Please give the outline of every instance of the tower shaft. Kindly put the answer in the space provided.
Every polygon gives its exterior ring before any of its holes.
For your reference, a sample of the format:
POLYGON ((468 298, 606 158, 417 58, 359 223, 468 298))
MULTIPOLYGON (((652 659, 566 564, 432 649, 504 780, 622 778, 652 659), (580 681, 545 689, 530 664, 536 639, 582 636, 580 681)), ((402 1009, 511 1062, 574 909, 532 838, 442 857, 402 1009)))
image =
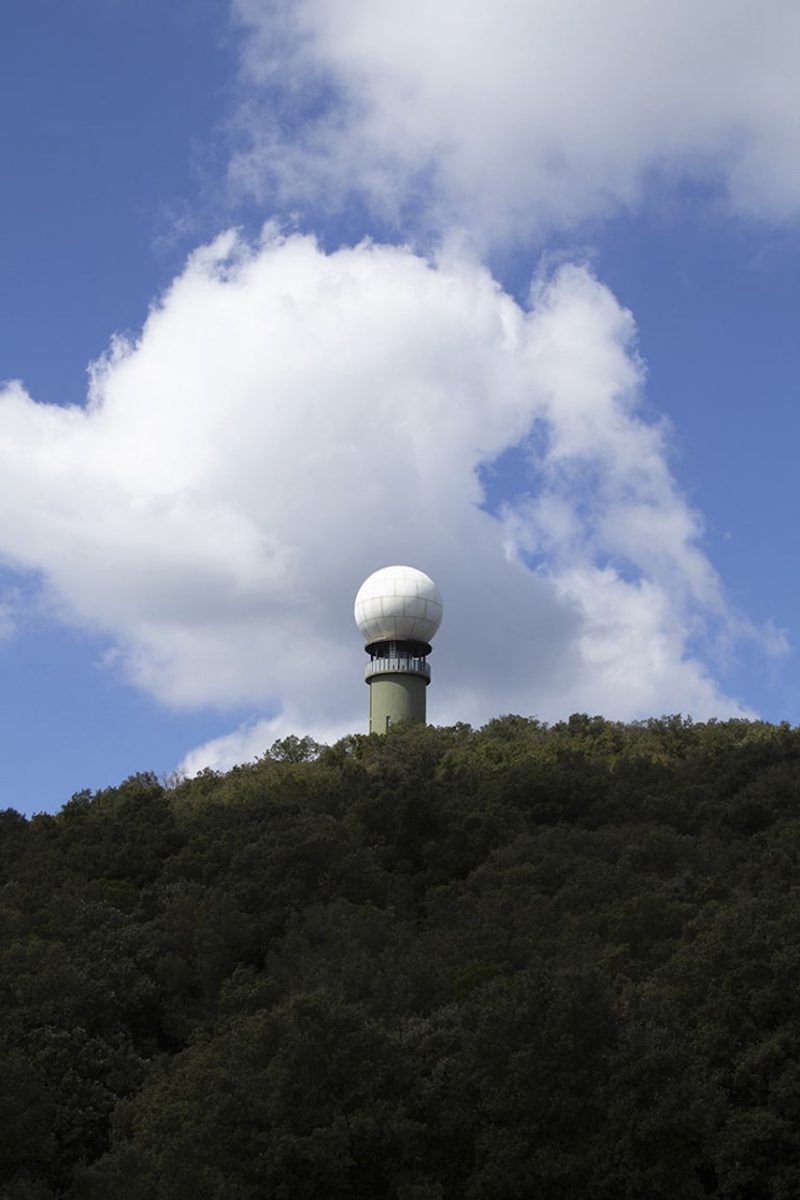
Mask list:
POLYGON ((430 679, 430 668, 425 658, 431 647, 423 643, 394 641, 373 643, 366 648, 371 660, 365 670, 365 680, 370 687, 369 733, 385 733, 391 725, 404 721, 426 722, 426 689, 430 679))
POLYGON ((426 723, 426 683, 420 676, 383 675, 375 677, 369 681, 370 690, 369 699, 369 732, 385 733, 390 726, 401 721, 412 721, 426 723))

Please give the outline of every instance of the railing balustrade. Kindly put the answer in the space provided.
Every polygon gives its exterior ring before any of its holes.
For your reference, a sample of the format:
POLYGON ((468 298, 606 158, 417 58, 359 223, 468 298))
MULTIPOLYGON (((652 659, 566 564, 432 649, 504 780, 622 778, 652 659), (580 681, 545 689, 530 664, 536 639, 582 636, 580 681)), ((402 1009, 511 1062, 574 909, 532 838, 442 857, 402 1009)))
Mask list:
POLYGON ((425 658, 413 656, 385 656, 372 658, 365 668, 365 679, 377 674, 392 673, 408 673, 420 675, 430 680, 430 667, 425 658))

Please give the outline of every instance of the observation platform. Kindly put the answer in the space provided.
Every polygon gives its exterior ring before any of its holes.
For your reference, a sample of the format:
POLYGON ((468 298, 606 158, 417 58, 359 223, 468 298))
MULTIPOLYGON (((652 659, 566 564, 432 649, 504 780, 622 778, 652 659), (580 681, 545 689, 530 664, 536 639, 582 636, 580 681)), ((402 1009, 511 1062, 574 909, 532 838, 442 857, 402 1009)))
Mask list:
POLYGON ((377 675, 396 674, 417 675, 423 677, 428 683, 431 677, 430 666, 424 657, 402 655, 374 656, 365 667, 364 674, 365 681, 377 675))

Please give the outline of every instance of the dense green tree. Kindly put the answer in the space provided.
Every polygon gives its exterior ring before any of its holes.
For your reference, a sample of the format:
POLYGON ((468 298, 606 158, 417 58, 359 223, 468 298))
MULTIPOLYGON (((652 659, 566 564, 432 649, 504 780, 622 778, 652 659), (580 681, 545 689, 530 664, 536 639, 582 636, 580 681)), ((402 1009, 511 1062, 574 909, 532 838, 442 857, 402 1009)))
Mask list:
POLYGON ((383 737, 353 735, 328 748, 301 737, 281 739, 255 763, 166 785, 145 773, 96 794, 79 792, 54 816, 0 812, 0 1196, 9 1200, 261 1200, 348 1197, 352 1200, 794 1200, 800 1189, 800 730, 740 720, 699 724, 674 716, 628 725, 579 714, 551 727, 529 717, 501 716, 481 729, 398 726, 383 737))

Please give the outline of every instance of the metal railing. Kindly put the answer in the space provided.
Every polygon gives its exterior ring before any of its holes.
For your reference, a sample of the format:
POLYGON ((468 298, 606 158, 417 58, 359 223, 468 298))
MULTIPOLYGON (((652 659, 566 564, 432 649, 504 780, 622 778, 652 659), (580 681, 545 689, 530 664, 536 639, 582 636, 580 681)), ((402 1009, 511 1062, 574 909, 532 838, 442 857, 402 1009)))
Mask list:
POLYGON ((430 667, 425 658, 410 656, 386 656, 372 658, 365 668, 364 675, 366 680, 377 674, 398 673, 404 673, 420 675, 426 679, 430 680, 430 667))

